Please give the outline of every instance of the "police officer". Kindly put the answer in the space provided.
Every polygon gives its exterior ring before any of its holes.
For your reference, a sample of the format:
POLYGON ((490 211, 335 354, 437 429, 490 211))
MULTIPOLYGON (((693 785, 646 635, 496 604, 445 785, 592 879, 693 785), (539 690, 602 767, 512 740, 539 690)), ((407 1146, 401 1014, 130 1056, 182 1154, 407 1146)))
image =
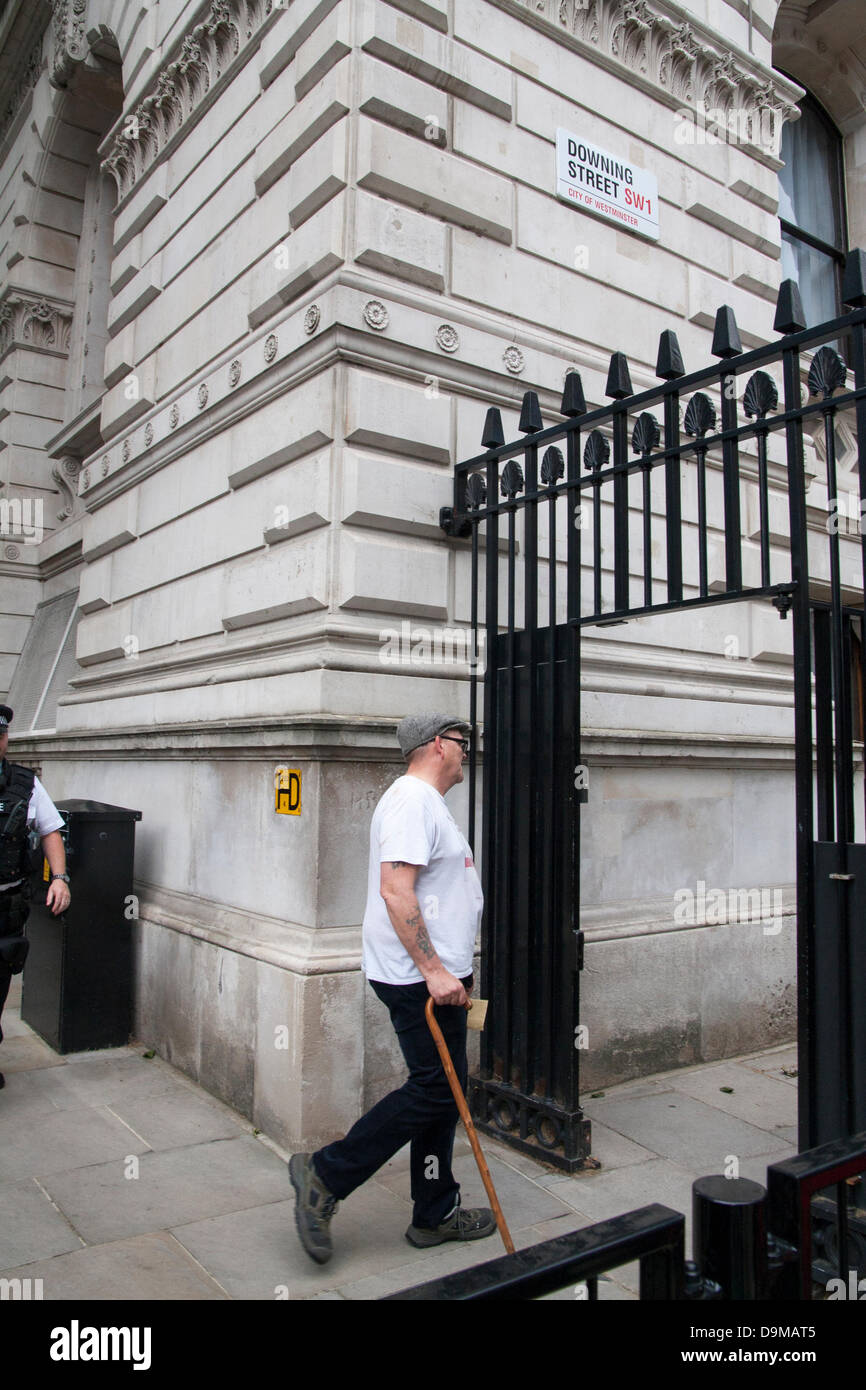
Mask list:
MULTIPOLYGON (((46 903, 54 915, 62 913, 70 903, 69 879, 66 872, 65 849, 59 830, 64 821, 32 770, 7 761, 8 727, 13 718, 13 709, 0 703, 0 1016, 7 997, 12 976, 22 969, 28 950, 22 933, 29 913, 29 866, 27 862, 28 827, 35 825, 51 874, 46 903)), ((0 1072, 0 1090, 6 1084, 0 1072)))

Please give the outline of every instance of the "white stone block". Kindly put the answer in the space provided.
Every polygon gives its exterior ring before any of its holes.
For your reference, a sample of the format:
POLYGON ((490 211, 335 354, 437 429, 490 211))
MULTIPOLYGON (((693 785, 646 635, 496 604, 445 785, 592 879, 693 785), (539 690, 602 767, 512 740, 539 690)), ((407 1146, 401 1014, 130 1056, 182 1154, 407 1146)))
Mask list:
POLYGON ((49 154, 45 159, 40 169, 39 186, 47 192, 83 200, 87 176, 87 167, 75 161, 49 154))
POLYGON ((453 479, 441 470, 414 466, 408 462, 397 462, 371 454, 347 450, 343 453, 343 481, 341 515, 344 524, 367 527, 440 541, 443 534, 439 526, 439 509, 452 503, 453 479))
POLYGON ((345 260, 345 192, 329 202, 288 238, 287 244, 290 264, 289 273, 275 283, 273 253, 269 253, 249 277, 248 302, 248 321, 251 328, 260 325, 299 295, 329 274, 345 260))
POLYGON ((142 314, 147 306, 162 293, 157 278, 159 268, 151 263, 144 271, 140 271, 111 301, 108 312, 108 330, 111 337, 142 314))
POLYGON ((300 101, 334 66, 352 51, 352 30, 350 6, 342 3, 331 11, 299 47, 295 56, 294 74, 296 99, 300 101))
POLYGON ((444 290, 447 264, 447 230, 443 224, 431 218, 357 190, 355 197, 354 242, 354 258, 358 263, 435 290, 444 290))
POLYGON ((138 488, 133 488, 113 500, 86 518, 83 537, 82 555, 87 562, 93 561, 135 540, 138 535, 137 513, 138 509, 138 488))
POLYGON ((237 489, 297 458, 328 445, 334 436, 334 372, 330 370, 320 374, 279 399, 261 408, 234 427, 227 485, 232 489, 237 489))
POLYGON ((104 378, 107 387, 111 387, 134 370, 135 364, 135 324, 130 323, 114 337, 108 341, 105 349, 104 378))
MULTIPOLYGON (((606 294, 610 283, 646 302, 657 312, 660 307, 680 317, 685 314, 687 285, 686 269, 681 260, 668 254, 658 246, 603 223, 589 215, 520 186, 517 190, 517 247, 554 263, 564 271, 577 275, 579 280, 594 282, 584 291, 593 295, 606 294)), ((582 293, 572 279, 572 292, 582 293)))
POLYGON ((124 637, 131 635, 132 604, 128 602, 123 604, 115 604, 110 608, 82 616, 78 623, 76 633, 76 658, 80 664, 86 666, 124 657, 124 637))
POLYGON ((346 393, 345 438, 348 443, 382 449, 444 464, 450 464, 451 400, 444 395, 430 399, 421 385, 408 385, 352 369, 349 375, 346 393))
MULTIPOLYGON (((505 68, 490 61, 474 49, 470 50, 414 20, 400 17, 382 5, 367 2, 358 21, 358 43, 363 50, 439 88, 492 112, 507 121, 511 119, 511 75, 505 68)), ((492 19, 496 13, 486 8, 484 13, 492 19)), ((473 46, 477 43, 477 32, 472 39, 473 46)))
POLYGON ((412 544, 383 537, 369 538, 344 530, 340 536, 339 578, 340 582, 340 607, 408 617, 446 618, 448 598, 448 552, 445 546, 419 542, 412 544))
POLYGON ((254 184, 256 193, 260 196, 307 150, 333 125, 349 112, 352 104, 351 69, 349 63, 341 63, 328 73, 323 82, 298 103, 264 140, 257 150, 254 168, 254 184))
MULTIPOLYGON (((428 83, 380 62, 368 54, 360 54, 357 67, 359 87, 358 106, 362 113, 440 146, 447 145, 448 113, 448 98, 445 93, 437 90, 428 83)), ((501 133, 501 123, 490 117, 501 133)), ((479 109, 466 107, 477 114, 479 109)))
POLYGON ((80 574, 80 583, 78 605, 83 613, 89 614, 111 606, 111 559, 107 554, 102 558, 94 560, 82 567, 80 574))
POLYGON ((295 0, 290 6, 281 6, 287 17, 276 22, 261 44, 257 62, 259 76, 262 88, 268 88, 292 61, 298 50, 324 21, 340 0, 295 0))
POLYGON ((32 221, 78 236, 81 231, 83 212, 83 201, 62 197, 41 190, 34 198, 32 210, 32 221))
POLYGON ((331 510, 330 501, 331 459, 328 449, 320 449, 270 477, 257 488, 260 510, 263 520, 263 538, 267 544, 272 546, 329 523, 331 510))
POLYGON ((392 7, 409 15, 443 32, 447 32, 448 24, 448 9, 447 0, 384 0, 392 7))
POLYGON ((323 134, 312 148, 293 163, 289 178, 289 209, 292 227, 296 229, 346 186, 349 120, 343 120, 323 134))
POLYGON ((767 256, 736 241, 731 241, 732 278, 735 284, 755 295, 774 303, 776 299, 781 278, 781 271, 779 258, 775 256, 767 256))
POLYGON ((717 228, 726 235, 757 249, 768 255, 778 254, 781 235, 777 218, 743 199, 734 200, 731 194, 721 201, 716 189, 700 176, 689 171, 684 174, 684 210, 699 222, 717 228))
POLYGON ((168 201, 170 194, 167 165, 163 162, 146 173, 129 195, 123 207, 115 216, 114 254, 122 250, 130 240, 142 230, 168 201))
POLYGON ((726 303, 733 308, 744 346, 757 347, 766 344, 773 336, 773 316, 764 300, 737 286, 722 282, 695 266, 688 266, 688 273, 688 317, 692 322, 713 329, 717 308, 726 303))
POLYGON ((156 401, 155 378, 155 360, 151 358, 129 372, 102 396, 101 428, 104 440, 112 439, 153 407, 156 401))
POLYGON ((512 189, 506 181, 419 140, 388 129, 363 118, 359 127, 356 161, 358 186, 387 198, 393 198, 423 212, 428 212, 500 242, 510 243, 513 216, 512 189))
POLYGON ((273 621, 294 615, 326 608, 328 604, 328 553, 327 534, 322 532, 302 539, 292 540, 268 550, 267 555, 247 558, 225 568, 221 605, 222 626, 229 631, 273 621))

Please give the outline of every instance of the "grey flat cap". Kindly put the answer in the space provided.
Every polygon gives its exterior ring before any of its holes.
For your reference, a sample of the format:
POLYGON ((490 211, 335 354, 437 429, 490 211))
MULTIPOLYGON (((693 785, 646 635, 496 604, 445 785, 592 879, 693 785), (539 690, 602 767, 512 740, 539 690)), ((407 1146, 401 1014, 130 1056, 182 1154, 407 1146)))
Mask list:
POLYGON ((472 726, 459 718, 446 715, 440 712, 425 712, 418 714, 406 716, 397 727, 397 737, 404 758, 416 749, 430 741, 435 737, 452 729, 456 729, 465 735, 470 735, 472 726))

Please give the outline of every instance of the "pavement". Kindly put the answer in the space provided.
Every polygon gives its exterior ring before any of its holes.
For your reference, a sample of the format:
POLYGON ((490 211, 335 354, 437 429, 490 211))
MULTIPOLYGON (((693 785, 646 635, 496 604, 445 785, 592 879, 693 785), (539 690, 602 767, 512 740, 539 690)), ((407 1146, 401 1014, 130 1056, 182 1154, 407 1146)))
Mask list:
MULTIPOLYGON (((4 1010, 0 1065, 7 1083, 0 1095, 0 1278, 40 1280, 43 1300, 370 1300, 502 1255, 500 1237, 418 1252, 403 1237, 411 1218, 408 1147, 341 1205, 332 1223, 334 1254, 327 1266, 314 1265, 298 1243, 286 1165, 288 1155, 244 1118, 141 1045, 59 1056, 19 1018, 20 977, 4 1010)), ((690 1218, 692 1181, 703 1174, 724 1172, 763 1181, 767 1165, 796 1152, 796 1047, 792 1045, 648 1077, 583 1098, 600 1170, 570 1176, 481 1135, 484 1152, 516 1246, 521 1248, 656 1201, 675 1208, 690 1218)), ((454 1162, 465 1206, 489 1205, 468 1142, 458 1127, 454 1162)), ((621 1267, 599 1282, 602 1300, 634 1300, 637 1288, 637 1264, 621 1267)), ((573 1288, 549 1297, 573 1300, 573 1288)))

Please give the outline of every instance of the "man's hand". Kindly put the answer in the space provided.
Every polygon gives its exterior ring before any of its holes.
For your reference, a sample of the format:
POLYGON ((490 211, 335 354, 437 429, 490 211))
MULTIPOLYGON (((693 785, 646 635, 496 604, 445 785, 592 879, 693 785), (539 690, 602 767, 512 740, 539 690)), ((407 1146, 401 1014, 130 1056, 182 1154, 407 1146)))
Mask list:
POLYGON ((62 879, 54 879, 49 886, 46 899, 46 904, 51 910, 53 915, 60 915, 69 905, 71 898, 69 887, 62 879))
POLYGON ((459 979, 442 967, 441 969, 428 975, 426 981, 429 992, 437 1005, 466 1005, 468 998, 464 987, 459 979))

